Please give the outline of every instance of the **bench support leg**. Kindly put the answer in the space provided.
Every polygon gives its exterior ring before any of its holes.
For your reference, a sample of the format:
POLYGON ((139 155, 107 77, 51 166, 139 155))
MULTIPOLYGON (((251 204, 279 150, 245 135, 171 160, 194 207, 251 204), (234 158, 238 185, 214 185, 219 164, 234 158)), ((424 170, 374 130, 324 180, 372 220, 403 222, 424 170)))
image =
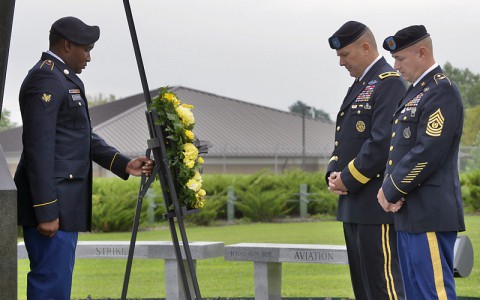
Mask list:
POLYGON ((281 289, 282 267, 282 263, 274 262, 254 262, 254 271, 255 293, 255 299, 260 300, 281 300, 281 289))
MULTIPOLYGON (((169 300, 184 300, 186 299, 181 276, 177 260, 175 259, 165 259, 165 277, 166 299, 169 300)), ((187 272, 189 271, 188 264, 188 260, 182 260, 182 264, 183 263, 187 272)), ((194 290, 190 290, 191 298, 195 300, 194 290)), ((187 276, 189 286, 191 286, 191 277, 187 276)), ((193 264, 196 269, 196 260, 193 260, 193 264)))

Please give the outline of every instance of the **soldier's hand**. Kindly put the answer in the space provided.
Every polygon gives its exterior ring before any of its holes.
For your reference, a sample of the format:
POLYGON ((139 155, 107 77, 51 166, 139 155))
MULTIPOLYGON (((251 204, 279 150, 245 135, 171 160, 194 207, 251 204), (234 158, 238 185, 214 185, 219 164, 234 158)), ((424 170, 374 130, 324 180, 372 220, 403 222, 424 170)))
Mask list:
POLYGON ((154 161, 151 160, 145 156, 141 156, 131 160, 127 165, 126 169, 126 173, 127 173, 133 176, 140 176, 143 174, 150 176, 154 166, 154 161))
POLYGON ((329 183, 329 188, 328 186, 329 191, 333 192, 339 195, 344 195, 348 194, 347 188, 345 186, 342 181, 340 176, 341 172, 332 172, 329 177, 328 179, 329 183))
POLYGON ((59 220, 58 218, 54 220, 49 222, 44 222, 40 223, 37 225, 37 229, 41 235, 47 236, 51 238, 52 237, 53 237, 58 230, 59 228, 59 220))

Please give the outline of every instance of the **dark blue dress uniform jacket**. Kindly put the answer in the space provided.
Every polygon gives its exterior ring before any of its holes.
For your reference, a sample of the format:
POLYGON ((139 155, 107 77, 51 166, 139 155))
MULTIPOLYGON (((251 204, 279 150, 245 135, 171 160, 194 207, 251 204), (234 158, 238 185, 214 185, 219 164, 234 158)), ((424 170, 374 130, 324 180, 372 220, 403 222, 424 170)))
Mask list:
POLYGON ((376 195, 381 185, 388 155, 388 149, 391 131, 391 116, 405 92, 405 85, 398 75, 383 57, 370 69, 360 82, 356 82, 349 90, 337 115, 335 141, 335 147, 327 169, 327 176, 334 171, 341 171, 341 177, 350 194, 339 197, 337 220, 344 222, 362 224, 393 224, 393 216, 384 212, 378 203, 376 195))
POLYGON ((102 138, 92 132, 83 83, 72 70, 59 60, 47 53, 43 53, 41 60, 30 70, 21 87, 19 98, 23 124, 23 152, 14 178, 17 186, 18 202, 18 225, 35 226, 40 222, 52 221, 59 217, 61 231, 88 231, 91 227, 92 160, 126 180, 129 176, 125 171, 129 158, 120 154, 115 148, 108 146, 102 138))
POLYGON ((457 162, 459 147, 463 124, 463 107, 458 90, 442 72, 441 68, 437 67, 426 75, 416 86, 411 89, 397 109, 394 115, 389 159, 387 164, 386 177, 382 187, 387 200, 393 204, 402 198, 406 200, 400 211, 395 214, 395 230, 417 233, 425 232, 460 231, 465 230, 462 201, 457 162))

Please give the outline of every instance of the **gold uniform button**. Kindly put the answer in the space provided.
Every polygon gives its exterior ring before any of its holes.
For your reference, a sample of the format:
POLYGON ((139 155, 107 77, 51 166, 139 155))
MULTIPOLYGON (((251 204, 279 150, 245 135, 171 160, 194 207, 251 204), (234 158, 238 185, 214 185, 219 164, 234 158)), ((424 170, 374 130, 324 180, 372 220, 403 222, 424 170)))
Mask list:
POLYGON ((82 106, 81 102, 79 102, 78 105, 81 106, 82 106))
POLYGON ((403 120, 407 120, 407 116, 404 116, 403 120))
POLYGON ((394 163, 393 162, 392 160, 388 160, 390 161, 388 162, 390 166, 394 163))
POLYGON ((356 112, 359 114, 361 114, 361 111, 359 110, 356 112))
POLYGON ((340 116, 344 116, 344 112, 342 111, 340 114, 340 116))
POLYGON ((377 174, 376 177, 378 178, 382 175, 379 174, 377 174))
POLYGON ((396 119, 395 122, 395 124, 398 124, 398 119, 396 119))
POLYGON ((394 147, 392 146, 390 146, 390 151, 393 151, 394 147))
POLYGON ((70 179, 73 179, 73 175, 71 173, 69 176, 70 179))
POLYGON ((392 134, 392 137, 395 137, 396 133, 394 131, 392 134))
POLYGON ((336 131, 339 131, 340 130, 340 126, 337 126, 336 131))
POLYGON ((335 146, 338 146, 339 143, 337 142, 339 141, 335 141, 335 146))

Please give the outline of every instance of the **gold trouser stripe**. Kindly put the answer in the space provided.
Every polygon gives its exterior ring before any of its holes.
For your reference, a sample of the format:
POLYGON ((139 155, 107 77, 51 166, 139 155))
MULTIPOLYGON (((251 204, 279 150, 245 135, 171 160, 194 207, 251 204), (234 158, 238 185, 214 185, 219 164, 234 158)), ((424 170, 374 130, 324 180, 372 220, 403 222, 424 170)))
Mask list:
POLYGON ((433 268, 434 278, 437 295, 439 300, 447 300, 446 290, 444 285, 442 264, 440 256, 437 238, 435 232, 427 232, 427 238, 429 246, 432 263, 433 268))
POLYGON ((359 172, 358 170, 354 165, 354 160, 353 160, 348 164, 348 168, 353 177, 358 181, 363 184, 367 183, 370 179, 359 172))
POLYGON ((400 192, 406 195, 407 193, 398 188, 394 181, 393 180, 392 176, 390 176, 391 181, 396 189, 400 192))
POLYGON ((115 159, 117 155, 119 152, 115 153, 114 157, 112 159, 109 170, 112 171, 112 167, 115 159))
POLYGON ((389 296, 389 300, 394 300, 392 299, 399 300, 396 293, 394 281, 392 273, 392 256, 390 244, 389 233, 390 229, 389 224, 382 224, 382 245, 384 257, 384 274, 387 287, 387 291, 389 296))
POLYGON ((39 204, 33 205, 34 209, 36 207, 39 207, 49 205, 54 203, 57 202, 57 199, 54 200, 49 202, 39 204))

